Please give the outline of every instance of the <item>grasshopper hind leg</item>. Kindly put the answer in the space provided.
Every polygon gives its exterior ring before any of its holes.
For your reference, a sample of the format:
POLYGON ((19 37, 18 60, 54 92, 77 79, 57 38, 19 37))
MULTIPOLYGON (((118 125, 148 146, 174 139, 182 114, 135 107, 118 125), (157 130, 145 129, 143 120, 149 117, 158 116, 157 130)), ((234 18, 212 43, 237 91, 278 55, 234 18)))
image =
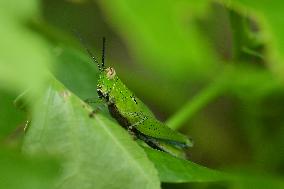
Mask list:
POLYGON ((168 153, 176 157, 183 158, 181 159, 186 159, 186 155, 184 151, 169 144, 164 141, 159 140, 151 137, 149 137, 143 134, 136 130, 137 131, 133 131, 136 133, 137 138, 143 141, 149 146, 154 149, 168 153))
POLYGON ((155 139, 148 138, 148 137, 140 133, 141 134, 138 134, 136 133, 137 138, 143 141, 149 146, 154 149, 160 150, 161 151, 165 151, 161 148, 158 148, 160 147, 156 145, 155 139))

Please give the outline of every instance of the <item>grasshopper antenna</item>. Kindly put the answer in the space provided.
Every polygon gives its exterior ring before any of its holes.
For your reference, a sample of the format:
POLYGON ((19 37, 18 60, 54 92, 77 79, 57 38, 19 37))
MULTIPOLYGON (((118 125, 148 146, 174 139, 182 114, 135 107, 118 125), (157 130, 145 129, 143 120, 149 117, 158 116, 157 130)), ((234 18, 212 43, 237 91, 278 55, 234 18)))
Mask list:
POLYGON ((100 71, 102 71, 103 68, 102 68, 96 58, 91 51, 87 46, 85 42, 82 37, 78 31, 73 31, 77 37, 80 41, 84 48, 92 59, 94 63, 96 63, 100 71))
POLYGON ((102 62, 101 67, 104 68, 105 68, 105 48, 106 38, 104 37, 102 38, 103 42, 102 55, 102 62))

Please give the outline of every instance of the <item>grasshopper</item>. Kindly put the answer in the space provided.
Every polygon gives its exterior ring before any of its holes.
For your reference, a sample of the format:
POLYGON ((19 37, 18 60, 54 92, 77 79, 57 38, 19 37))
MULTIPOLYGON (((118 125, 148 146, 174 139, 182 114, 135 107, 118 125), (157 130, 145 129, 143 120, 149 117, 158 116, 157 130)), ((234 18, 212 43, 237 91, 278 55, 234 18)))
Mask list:
POLYGON ((173 130, 157 119, 148 107, 127 88, 117 75, 115 69, 111 67, 105 67, 105 38, 103 38, 102 60, 100 64, 90 50, 83 44, 88 53, 97 65, 100 73, 97 85, 97 92, 100 99, 107 105, 109 112, 113 118, 115 118, 119 124, 130 132, 136 138, 143 141, 151 147, 171 154, 177 157, 185 158, 184 149, 193 145, 190 139, 186 136, 178 132, 173 130))

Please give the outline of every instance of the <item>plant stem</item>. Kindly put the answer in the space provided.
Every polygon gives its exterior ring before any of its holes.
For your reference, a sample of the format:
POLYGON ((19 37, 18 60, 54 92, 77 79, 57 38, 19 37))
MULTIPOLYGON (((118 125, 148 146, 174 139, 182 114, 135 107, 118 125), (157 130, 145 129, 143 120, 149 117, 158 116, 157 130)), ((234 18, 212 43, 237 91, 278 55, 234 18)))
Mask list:
POLYGON ((179 129, 188 120, 196 113, 201 109, 207 104, 221 94, 225 88, 224 81, 223 77, 218 80, 208 86, 204 89, 198 94, 188 101, 182 108, 166 121, 166 124, 170 127, 175 130, 179 129))

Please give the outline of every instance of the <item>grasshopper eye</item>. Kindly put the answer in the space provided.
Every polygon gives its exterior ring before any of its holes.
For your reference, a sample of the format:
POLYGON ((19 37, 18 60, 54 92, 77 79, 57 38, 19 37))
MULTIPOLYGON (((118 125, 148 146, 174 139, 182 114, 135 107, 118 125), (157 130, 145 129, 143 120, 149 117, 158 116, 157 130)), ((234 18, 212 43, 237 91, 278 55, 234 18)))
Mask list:
POLYGON ((113 79, 115 77, 116 73, 114 69, 115 68, 113 68, 110 67, 106 69, 106 75, 108 79, 113 79))

